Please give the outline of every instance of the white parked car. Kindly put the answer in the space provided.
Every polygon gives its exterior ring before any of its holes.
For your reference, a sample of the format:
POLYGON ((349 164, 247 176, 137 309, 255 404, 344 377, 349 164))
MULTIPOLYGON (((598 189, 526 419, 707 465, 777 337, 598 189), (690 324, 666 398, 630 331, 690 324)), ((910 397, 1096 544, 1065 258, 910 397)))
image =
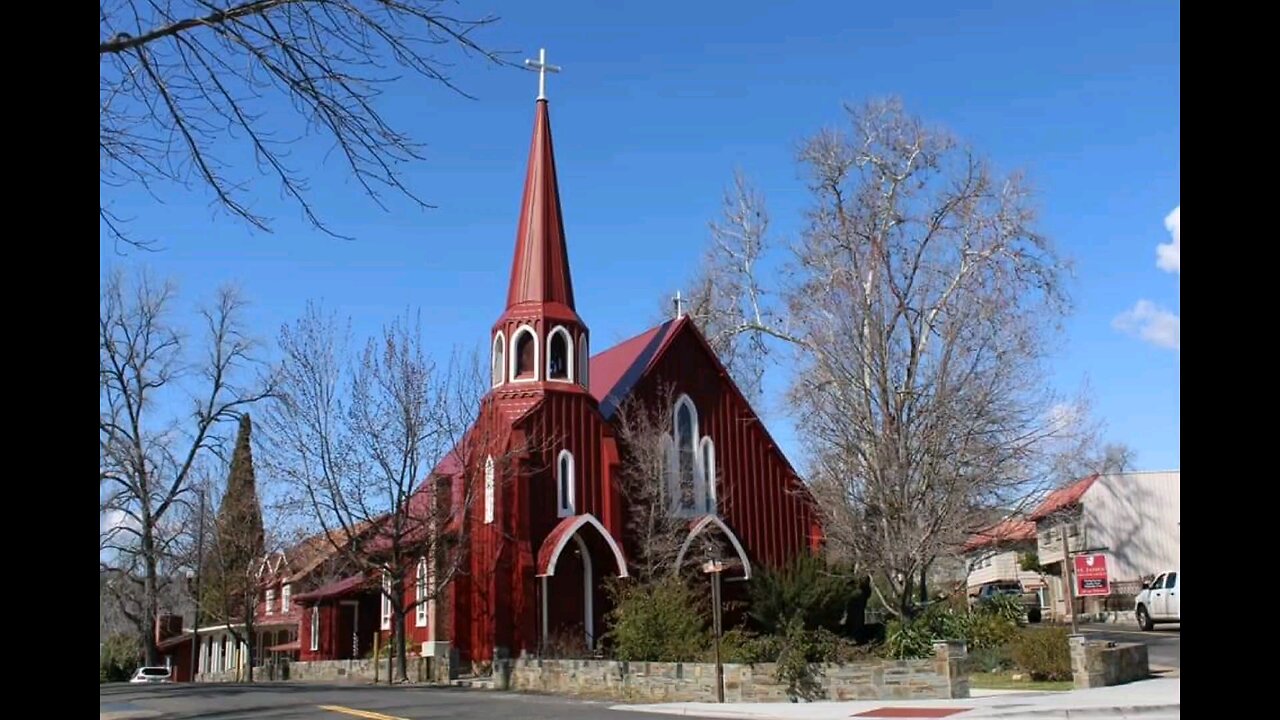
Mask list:
POLYGON ((1159 574, 1150 584, 1144 583, 1142 591, 1137 595, 1135 602, 1135 613, 1138 624, 1144 630, 1151 630, 1156 623, 1180 623, 1180 571, 1172 570, 1159 574))
POLYGON ((139 667, 129 682, 132 683, 167 683, 171 682, 171 668, 160 666, 139 667))

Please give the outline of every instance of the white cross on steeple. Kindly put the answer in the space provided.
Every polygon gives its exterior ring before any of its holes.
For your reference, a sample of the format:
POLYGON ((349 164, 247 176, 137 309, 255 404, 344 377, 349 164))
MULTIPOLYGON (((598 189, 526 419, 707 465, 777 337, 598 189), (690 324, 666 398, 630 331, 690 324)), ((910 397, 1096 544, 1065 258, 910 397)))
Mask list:
POLYGON ((526 67, 539 72, 539 92, 537 100, 546 100, 545 87, 545 83, 546 73, 558 73, 562 70, 559 66, 551 65, 546 62, 546 49, 540 49, 539 60, 524 59, 524 63, 526 67))
POLYGON ((682 300, 683 299, 679 290, 672 299, 675 307, 675 316, 678 320, 683 314, 682 300))

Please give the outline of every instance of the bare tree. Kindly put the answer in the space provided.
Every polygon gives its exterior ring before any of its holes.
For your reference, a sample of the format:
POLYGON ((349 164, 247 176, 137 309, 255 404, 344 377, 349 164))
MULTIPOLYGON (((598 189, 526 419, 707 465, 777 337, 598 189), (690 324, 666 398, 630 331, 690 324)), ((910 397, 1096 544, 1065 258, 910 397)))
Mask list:
POLYGON ((419 322, 408 316, 397 320, 353 358, 348 352, 349 331, 313 304, 302 318, 281 331, 282 364, 280 396, 266 418, 268 463, 298 510, 333 542, 334 548, 357 570, 382 577, 382 594, 390 606, 398 680, 407 680, 404 622, 408 612, 435 599, 462 569, 463 554, 457 550, 468 527, 464 520, 485 469, 482 454, 490 443, 471 430, 487 384, 478 362, 455 354, 446 367, 438 367, 422 344, 419 322), (406 587, 415 587, 414 600, 406 600, 406 587))
MULTIPOLYGON (((404 182, 403 166, 423 158, 422 146, 395 125, 376 104, 383 89, 401 73, 413 74, 466 96, 449 74, 452 63, 441 51, 503 64, 502 54, 480 46, 474 32, 497 21, 495 17, 459 18, 443 0, 234 0, 222 4, 199 0, 109 0, 100 4, 100 183, 109 188, 135 185, 153 193, 160 182, 200 186, 213 193, 218 207, 260 229, 269 229, 270 220, 250 204, 252 192, 246 178, 232 174, 229 156, 256 162, 259 173, 272 177, 314 226, 336 236, 311 203, 305 163, 290 157, 295 142, 308 135, 321 134, 365 193, 381 206, 383 193, 390 190, 429 208, 404 182)), ((116 239, 136 243, 110 205, 110 190, 104 190, 99 211, 105 229, 116 239)))
POLYGON ((270 383, 259 377, 244 383, 255 363, 254 346, 241 325, 244 303, 233 290, 220 290, 214 304, 200 314, 205 341, 202 349, 185 339, 171 317, 175 287, 141 276, 131 283, 117 272, 104 279, 100 298, 100 509, 103 517, 99 556, 103 568, 137 585, 139 593, 119 593, 120 599, 130 595, 140 603, 132 610, 125 610, 142 638, 147 664, 156 664, 155 621, 166 570, 173 564, 172 545, 182 532, 173 515, 191 489, 193 470, 206 452, 219 450, 224 439, 218 424, 234 417, 240 409, 270 394, 270 383), (185 402, 189 412, 167 417, 166 412, 185 402))
POLYGON ((637 396, 630 397, 617 408, 615 425, 621 456, 615 483, 624 504, 626 536, 632 541, 627 553, 633 576, 640 582, 648 582, 673 571, 678 550, 688 531, 687 523, 673 512, 674 502, 667 484, 672 465, 673 427, 671 408, 674 404, 674 393, 669 388, 659 391, 657 401, 648 402, 637 396))
POLYGON ((737 275, 736 285, 717 276, 714 287, 735 287, 738 294, 721 326, 790 346, 796 359, 789 396, 811 457, 811 484, 824 514, 827 537, 837 555, 845 555, 876 575, 875 590, 895 616, 914 613, 917 584, 934 560, 987 520, 985 509, 1018 507, 1051 481, 1054 458, 1080 436, 1080 423, 1065 421, 1042 368, 1048 341, 1068 306, 1062 282, 1066 266, 1035 227, 1032 195, 1020 175, 998 176, 986 161, 944 132, 928 127, 891 100, 848 109, 849 130, 823 130, 803 144, 798 157, 810 180, 811 201, 798 242, 771 302, 757 273, 766 243, 753 237, 762 201, 738 182, 721 230, 713 235, 711 269, 718 275, 737 275))

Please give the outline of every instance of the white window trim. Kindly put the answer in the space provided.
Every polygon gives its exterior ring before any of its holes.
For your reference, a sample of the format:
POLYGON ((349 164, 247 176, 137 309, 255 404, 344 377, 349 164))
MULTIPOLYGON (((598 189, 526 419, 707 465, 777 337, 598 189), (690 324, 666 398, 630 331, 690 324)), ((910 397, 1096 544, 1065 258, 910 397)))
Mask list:
POLYGON ((309 645, 312 652, 318 651, 319 647, 319 632, 320 628, 319 609, 319 604, 312 606, 311 610, 310 629, 310 638, 309 645))
POLYGON ((389 574, 385 569, 382 573, 381 612, 381 620, 380 627, 384 630, 391 630, 391 625, 392 606, 390 597, 391 587, 391 579, 389 574))
POLYGON ((484 492, 484 524, 493 524, 495 517, 495 499, 496 489, 495 464, 492 456, 488 456, 485 463, 484 492))
POLYGON ((426 600, 428 593, 428 572, 427 561, 426 557, 419 557, 415 590, 415 621, 417 627, 427 627, 428 608, 426 600))
POLYGON ((577 369, 579 384, 583 387, 589 389, 589 363, 590 359, 588 349, 587 336, 585 333, 579 336, 578 342, 577 369))
POLYGON ((265 595, 265 614, 270 615, 274 614, 275 594, 274 588, 267 588, 265 595))
POLYGON ((286 583, 282 585, 281 608, 281 614, 287 614, 291 609, 291 583, 286 583))
POLYGON ((718 514, 718 502, 716 482, 716 463, 715 446, 710 436, 704 436, 698 444, 698 450, 697 457, 699 469, 703 476, 703 505, 707 513, 718 514), (709 454, 709 463, 705 460, 709 454), (710 476, 706 476, 709 470, 710 476))
POLYGON ((491 349, 491 362, 490 367, 492 387, 498 387, 506 383, 507 373, 506 340, 504 331, 498 331, 494 339, 493 345, 491 349), (500 375, 494 383, 493 373, 496 366, 500 375), (502 357, 498 357, 500 353, 502 357))
POLYGON ((538 382, 540 374, 540 362, 541 358, 538 337, 532 326, 523 324, 513 332, 509 345, 508 372, 509 382, 513 383, 526 382, 538 382), (532 365, 533 377, 521 378, 516 377, 517 354, 516 350, 521 336, 527 333, 532 337, 534 355, 532 365))
POLYGON ((566 449, 557 454, 556 465, 557 517, 569 517, 576 514, 576 471, 574 455, 566 449), (566 484, 561 473, 564 458, 568 459, 569 478, 566 484), (566 488, 568 497, 564 497, 566 488))
POLYGON ((575 344, 567 329, 563 326, 555 326, 547 337, 548 351, 546 361, 545 376, 549 381, 569 383, 573 383, 575 364, 575 344), (553 338, 558 334, 564 337, 566 345, 566 378, 551 378, 551 349, 553 338))

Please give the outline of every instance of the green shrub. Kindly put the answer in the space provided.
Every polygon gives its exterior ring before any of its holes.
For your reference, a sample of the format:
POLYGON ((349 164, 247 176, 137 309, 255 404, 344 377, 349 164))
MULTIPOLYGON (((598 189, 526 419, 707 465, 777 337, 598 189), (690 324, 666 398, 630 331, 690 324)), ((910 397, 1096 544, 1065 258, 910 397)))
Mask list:
POLYGON ((1009 646, 979 649, 968 653, 965 660, 968 673, 995 673, 1009 671, 1015 667, 1009 646))
POLYGON ((763 633, 784 634, 792 619, 798 616, 807 630, 822 628, 845 635, 852 635, 861 627, 869 589, 867 581, 858 582, 852 568, 830 565, 821 557, 803 554, 782 570, 763 570, 750 582, 750 603, 748 613, 754 629, 763 633))
POLYGON ((1072 673, 1067 628, 1023 628, 1011 642, 1012 659, 1019 669, 1030 675, 1033 680, 1050 681, 1071 679, 1072 673))
POLYGON ((612 628, 607 637, 613 648, 616 659, 626 661, 687 661, 699 658, 710 644, 705 619, 705 599, 697 596, 679 577, 670 576, 647 584, 620 582, 609 586, 615 606, 610 614, 612 628))
MULTIPOLYGON (((722 661, 726 663, 751 664, 775 662, 781 652, 782 639, 773 635, 759 635, 744 629, 737 628, 722 634, 720 645, 722 661)), ((709 649, 705 657, 708 662, 713 661, 713 651, 709 649)))
POLYGON ((1020 626, 1022 611, 1020 603, 1011 598, 1012 602, 997 600, 982 603, 971 611, 960 609, 953 603, 940 603, 929 606, 924 612, 908 622, 897 620, 889 622, 884 652, 894 659, 932 657, 934 642, 949 640, 963 640, 970 650, 994 649, 1003 646, 1013 639, 1020 626))
POLYGON ((100 683, 113 682, 123 682, 128 680, 142 663, 142 649, 137 637, 130 634, 115 634, 106 639, 100 652, 100 683))

